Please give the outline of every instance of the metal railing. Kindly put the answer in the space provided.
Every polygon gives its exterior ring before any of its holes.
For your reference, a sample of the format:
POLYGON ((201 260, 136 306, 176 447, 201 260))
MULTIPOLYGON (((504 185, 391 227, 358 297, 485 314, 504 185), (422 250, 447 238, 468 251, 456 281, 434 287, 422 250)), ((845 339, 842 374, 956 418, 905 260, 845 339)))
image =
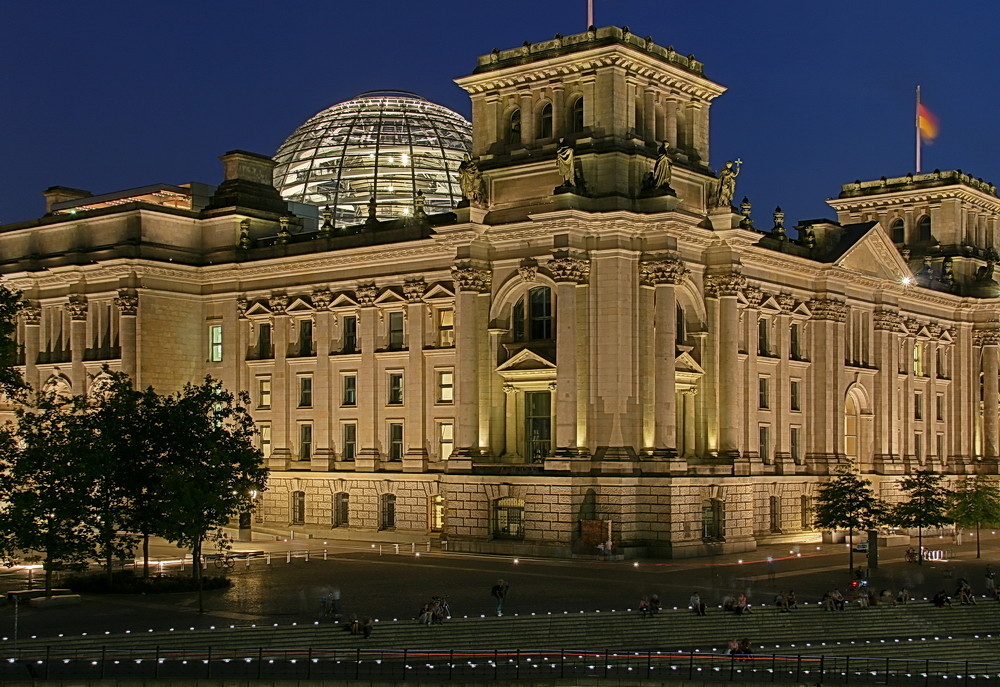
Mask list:
POLYGON ((704 681, 807 682, 818 684, 845 684, 968 685, 970 680, 992 680, 1000 678, 1000 664, 922 659, 785 655, 729 655, 651 651, 605 650, 388 650, 311 648, 295 650, 212 648, 173 650, 101 647, 67 650, 52 646, 41 649, 26 649, 0 661, 0 682, 16 680, 159 679, 312 679, 427 680, 464 679, 490 680, 607 678, 614 679, 683 679, 704 681))

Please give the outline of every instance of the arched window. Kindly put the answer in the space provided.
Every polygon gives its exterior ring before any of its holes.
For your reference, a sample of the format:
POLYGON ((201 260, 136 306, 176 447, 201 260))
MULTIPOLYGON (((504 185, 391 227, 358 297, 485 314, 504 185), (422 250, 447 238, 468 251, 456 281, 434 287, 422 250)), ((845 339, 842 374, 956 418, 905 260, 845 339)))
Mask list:
POLYGON ((551 138, 553 135, 553 114, 552 105, 548 103, 542 107, 539 118, 539 132, 538 137, 541 139, 551 138))
POLYGON ((439 532, 443 531, 445 514, 445 503, 443 495, 434 495, 431 502, 430 526, 431 532, 439 532))
POLYGON ((305 524, 305 516, 306 496, 304 491, 293 491, 291 497, 291 524, 305 524))
POLYGON ((512 329, 514 341, 549 340, 553 338, 552 319, 552 305, 551 290, 547 287, 535 287, 530 290, 515 303, 512 312, 512 329))
POLYGON ((858 403, 853 396, 849 394, 845 402, 844 447, 845 456, 849 459, 855 459, 859 456, 858 445, 859 415, 858 403))
POLYGON ((896 244, 905 244, 905 236, 904 223, 902 219, 896 219, 891 225, 890 232, 891 240, 896 244))
POLYGON ((396 528, 396 494, 387 493, 380 496, 380 512, 379 529, 384 530, 396 528))
POLYGON ((332 527, 349 527, 349 505, 350 501, 349 494, 345 492, 340 492, 333 495, 332 506, 332 527))
POLYGON ((702 502, 702 538, 707 541, 720 541, 724 540, 724 510, 722 501, 719 499, 707 499, 702 502))
POLYGON ((933 240, 931 228, 931 219, 928 215, 924 215, 916 222, 916 241, 920 242, 931 241, 933 240))
POLYGON ((802 495, 800 498, 801 529, 806 530, 810 530, 814 528, 814 515, 812 497, 807 495, 802 495))
POLYGON ((579 97, 573 102, 571 114, 571 132, 575 133, 584 131, 584 97, 579 97))
POLYGON ((524 500, 510 497, 497 499, 494 506, 494 516, 495 521, 494 534, 495 538, 504 539, 524 539, 524 533, 523 517, 524 511, 524 500))
POLYGON ((776 496, 770 496, 769 499, 770 523, 770 531, 773 533, 781 533, 781 504, 780 497, 776 496))
POLYGON ((508 144, 517 144, 521 142, 521 113, 519 109, 514 109, 510 115, 508 125, 508 144))

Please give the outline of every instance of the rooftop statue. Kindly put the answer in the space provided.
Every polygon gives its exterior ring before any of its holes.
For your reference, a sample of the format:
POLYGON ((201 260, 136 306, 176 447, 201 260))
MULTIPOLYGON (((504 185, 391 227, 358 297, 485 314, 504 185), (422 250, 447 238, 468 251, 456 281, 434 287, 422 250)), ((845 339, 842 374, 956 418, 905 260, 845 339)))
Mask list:
POLYGON ((654 189, 669 187, 672 173, 672 162, 668 154, 668 143, 663 141, 658 150, 658 155, 655 161, 652 172, 653 178, 652 184, 654 189))
POLYGON ((736 178, 740 171, 741 160, 737 159, 736 161, 727 161, 724 167, 719 173, 718 188, 715 199, 714 207, 730 207, 735 193, 736 183, 736 178))
POLYGON ((556 151, 556 160, 558 170, 563 180, 562 186, 567 187, 571 187, 575 186, 575 152, 572 146, 564 139, 560 139, 559 146, 556 151))
POLYGON ((485 184, 481 169, 479 168, 478 159, 474 159, 467 155, 459 167, 459 180, 462 196, 473 205, 478 206, 482 206, 486 201, 485 184))

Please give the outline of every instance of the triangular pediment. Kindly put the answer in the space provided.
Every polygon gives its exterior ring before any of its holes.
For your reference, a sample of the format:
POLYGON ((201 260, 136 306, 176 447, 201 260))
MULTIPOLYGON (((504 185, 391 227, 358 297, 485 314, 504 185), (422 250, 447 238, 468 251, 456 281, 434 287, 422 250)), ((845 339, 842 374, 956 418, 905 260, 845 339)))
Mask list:
POLYGON ((455 297, 455 293, 451 290, 439 283, 434 283, 423 296, 423 301, 448 300, 453 300, 455 297))
POLYGON ((246 311, 246 316, 270 316, 272 312, 265 302, 257 301, 252 304, 246 311))
POLYGON ((375 303, 380 304, 386 304, 403 303, 407 300, 395 289, 398 287, 388 287, 375 299, 375 303))
POLYGON ((812 315, 810 308, 806 304, 805 302, 798 302, 792 310, 793 314, 802 316, 809 319, 812 315))
POLYGON ((496 372, 500 374, 514 372, 541 371, 555 371, 557 366, 529 349, 525 348, 518 352, 506 361, 496 368, 496 372))
POLYGON ((675 371, 679 373, 683 372, 684 373, 701 375, 705 374, 704 370, 694 359, 688 352, 683 352, 675 358, 675 371))
POLYGON ((893 243, 879 223, 874 223, 869 230, 860 236, 855 243, 845 250, 834 264, 843 269, 881 279, 898 282, 912 277, 912 273, 893 243))
POLYGON ((781 313, 781 306, 773 295, 769 295, 761 304, 759 307, 760 311, 771 313, 781 313))
POLYGON ((358 307, 358 302, 345 293, 338 293, 333 299, 329 307, 332 309, 337 308, 354 308, 358 307))
POLYGON ((314 310, 313 306, 308 301, 301 297, 295 297, 285 310, 290 313, 314 310))

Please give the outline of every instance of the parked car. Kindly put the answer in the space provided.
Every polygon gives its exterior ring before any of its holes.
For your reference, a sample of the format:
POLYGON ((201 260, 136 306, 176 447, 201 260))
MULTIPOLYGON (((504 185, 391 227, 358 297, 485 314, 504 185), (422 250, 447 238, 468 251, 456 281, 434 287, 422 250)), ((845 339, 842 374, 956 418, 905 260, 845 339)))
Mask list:
POLYGON ((854 546, 853 551, 860 553, 868 553, 869 549, 869 544, 868 540, 864 540, 859 542, 854 546))

